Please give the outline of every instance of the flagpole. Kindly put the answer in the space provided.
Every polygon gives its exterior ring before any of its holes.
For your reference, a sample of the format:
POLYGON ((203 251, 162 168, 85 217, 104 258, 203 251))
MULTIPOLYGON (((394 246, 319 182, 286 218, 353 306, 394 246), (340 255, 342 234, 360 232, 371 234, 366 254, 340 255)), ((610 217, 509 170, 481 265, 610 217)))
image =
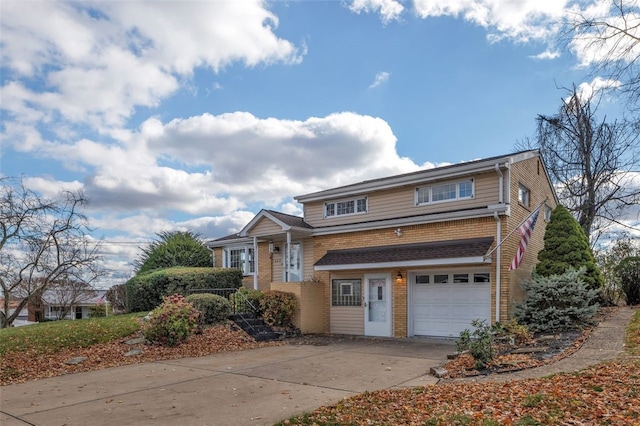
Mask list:
POLYGON ((548 199, 548 197, 547 197, 539 204, 537 208, 532 211, 522 222, 505 236, 495 247, 482 257, 487 258, 502 245, 507 238, 508 238, 526 222, 543 204, 545 204, 548 199))

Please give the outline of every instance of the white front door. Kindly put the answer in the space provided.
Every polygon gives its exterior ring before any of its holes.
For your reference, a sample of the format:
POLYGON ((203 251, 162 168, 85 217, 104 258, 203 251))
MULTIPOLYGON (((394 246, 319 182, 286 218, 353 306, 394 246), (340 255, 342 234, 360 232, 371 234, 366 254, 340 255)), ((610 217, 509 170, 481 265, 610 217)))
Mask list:
POLYGON ((392 313, 391 308, 391 284, 390 275, 386 274, 371 274, 365 276, 364 296, 365 304, 365 335, 370 336, 391 336, 392 313))
POLYGON ((285 243, 285 267, 283 271, 284 275, 284 282, 296 282, 302 280, 302 253, 301 244, 298 242, 294 242, 287 248, 285 243))

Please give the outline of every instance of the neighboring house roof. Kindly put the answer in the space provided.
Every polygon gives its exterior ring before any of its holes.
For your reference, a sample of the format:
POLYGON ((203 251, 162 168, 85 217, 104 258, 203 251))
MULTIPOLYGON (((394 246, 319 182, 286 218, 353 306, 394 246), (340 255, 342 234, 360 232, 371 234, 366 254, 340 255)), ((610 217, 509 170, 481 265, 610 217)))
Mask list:
POLYGON ((455 177, 495 169, 496 165, 503 167, 507 164, 511 164, 532 158, 540 156, 539 150, 527 150, 505 155, 487 158, 413 172, 370 180, 294 197, 295 200, 302 203, 356 195, 374 190, 387 189, 455 177))
POLYGON ((42 300, 44 304, 53 306, 61 304, 62 299, 63 304, 67 304, 69 300, 75 300, 74 305, 96 305, 104 302, 107 290, 86 289, 84 290, 67 291, 68 295, 61 295, 59 290, 47 290, 43 293, 42 300), (84 294, 77 294, 81 291, 84 294))
POLYGON ((333 270, 363 268, 400 267, 405 266, 426 266, 471 263, 484 263, 488 261, 484 257, 494 241, 493 236, 484 238, 477 238, 397 245, 339 250, 330 250, 314 265, 316 270, 333 270))

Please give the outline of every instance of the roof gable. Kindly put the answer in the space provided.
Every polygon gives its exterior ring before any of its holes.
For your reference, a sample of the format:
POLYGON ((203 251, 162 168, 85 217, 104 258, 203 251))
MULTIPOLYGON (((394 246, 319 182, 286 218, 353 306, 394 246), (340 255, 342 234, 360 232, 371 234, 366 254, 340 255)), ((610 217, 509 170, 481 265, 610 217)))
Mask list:
POLYGON ((236 235, 241 238, 248 236, 252 229, 254 229, 261 221, 266 220, 270 221, 280 228, 281 232, 285 232, 293 229, 304 230, 310 230, 314 229, 304 221, 304 218, 270 210, 263 209, 236 235))

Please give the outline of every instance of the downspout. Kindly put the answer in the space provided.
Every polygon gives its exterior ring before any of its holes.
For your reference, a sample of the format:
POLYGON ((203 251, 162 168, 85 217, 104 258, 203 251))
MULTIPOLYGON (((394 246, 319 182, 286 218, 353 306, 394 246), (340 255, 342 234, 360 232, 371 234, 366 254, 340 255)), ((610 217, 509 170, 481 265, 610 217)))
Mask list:
MULTIPOLYGON (((500 321, 500 309, 501 287, 501 247, 498 247, 496 251, 496 290, 495 313, 495 321, 498 322, 500 321)), ((501 240, 501 220, 498 213, 494 211, 494 217, 497 223, 497 232, 496 230, 498 245, 501 240)))
POLYGON ((258 258, 258 247, 257 238, 255 235, 253 238, 253 253, 254 269, 253 282, 254 290, 258 290, 258 263, 259 265, 258 258))
MULTIPOLYGON (((500 310, 501 288, 501 247, 499 246, 496 251, 496 284, 495 299, 495 322, 500 322, 500 310)), ((499 177, 499 203, 504 205, 504 177, 499 164, 495 163, 495 169, 499 177)), ((494 211, 494 217, 496 221, 497 225, 496 235, 497 239, 497 244, 501 244, 501 220, 498 213, 494 211)))
POLYGON ((497 174, 498 172, 499 180, 499 198, 498 202, 501 204, 505 203, 504 202, 504 179, 503 174, 500 169, 500 164, 496 163, 494 167, 496 172, 497 174))

